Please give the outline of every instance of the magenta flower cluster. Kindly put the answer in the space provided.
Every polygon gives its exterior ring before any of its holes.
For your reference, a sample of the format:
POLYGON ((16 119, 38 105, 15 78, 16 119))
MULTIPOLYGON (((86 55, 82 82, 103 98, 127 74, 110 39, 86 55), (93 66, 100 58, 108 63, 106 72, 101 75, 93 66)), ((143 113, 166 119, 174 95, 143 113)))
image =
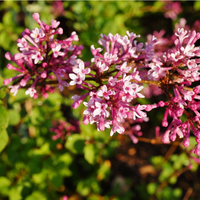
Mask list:
POLYGON ((60 22, 53 19, 50 26, 40 21, 38 12, 33 14, 33 19, 39 24, 40 28, 36 28, 31 31, 26 28, 22 34, 22 38, 17 40, 17 45, 19 48, 20 53, 16 54, 13 57, 10 53, 6 53, 5 58, 13 62, 18 66, 16 67, 8 63, 7 68, 18 71, 20 74, 16 76, 9 79, 4 79, 4 84, 7 85, 14 80, 18 79, 15 85, 9 86, 12 94, 16 95, 19 89, 23 87, 28 88, 26 91, 27 96, 28 94, 32 97, 37 98, 37 94, 36 85, 39 85, 39 89, 46 98, 48 96, 47 92, 53 92, 54 88, 50 86, 47 82, 47 80, 52 80, 56 78, 58 82, 58 87, 61 92, 65 86, 66 88, 69 84, 62 78, 68 78, 68 73, 72 71, 72 67, 80 61, 77 58, 83 48, 82 46, 72 45, 73 41, 79 41, 78 37, 74 31, 70 37, 64 40, 57 40, 54 36, 58 34, 61 35, 63 34, 63 29, 58 27, 60 22), (27 85, 29 80, 32 81, 32 85, 27 85))
POLYGON ((35 13, 33 17, 40 27, 31 31, 27 29, 23 32, 23 38, 18 40, 18 45, 20 53, 13 56, 6 52, 6 58, 16 63, 18 68, 8 63, 7 68, 18 71, 20 74, 12 78, 4 80, 5 86, 15 79, 18 80, 10 87, 12 93, 16 94, 19 88, 29 86, 28 84, 33 81, 26 91, 32 97, 36 97, 37 93, 36 88, 39 88, 43 95, 46 96, 47 92, 51 92, 52 88, 47 80, 57 80, 58 88, 62 91, 64 87, 76 85, 77 88, 85 90, 86 94, 73 96, 74 102, 72 107, 76 108, 82 103, 87 107, 83 112, 83 124, 96 124, 97 130, 103 131, 107 128, 111 128, 110 134, 111 136, 116 132, 123 135, 126 131, 125 122, 132 119, 135 124, 128 133, 133 141, 137 142, 136 136, 142 135, 140 123, 144 121, 148 121, 147 112, 160 107, 166 107, 162 122, 162 126, 167 128, 163 136, 163 142, 167 143, 171 141, 175 141, 177 137, 184 138, 183 143, 185 147, 189 146, 189 139, 191 130, 196 138, 197 145, 193 152, 197 155, 200 155, 200 94, 200 86, 197 84, 200 79, 199 69, 200 63, 200 47, 196 47, 195 43, 200 37, 200 33, 182 28, 181 24, 176 29, 175 33, 171 39, 163 38, 164 31, 148 36, 147 42, 143 44, 136 41, 140 36, 127 31, 125 36, 108 34, 101 36, 98 42, 101 47, 95 48, 93 44, 90 49, 93 56, 90 62, 85 62, 77 58, 83 47, 71 44, 74 41, 78 41, 78 37, 74 31, 69 38, 62 40, 58 40, 53 36, 63 33, 58 21, 52 20, 51 26, 47 25, 40 21, 39 14, 35 13), (158 90, 155 94, 165 93, 168 100, 158 102, 152 105, 142 105, 136 102, 138 98, 145 98, 149 97, 148 91, 143 85, 144 83, 149 85, 149 89, 158 90), (167 45, 169 41, 175 45, 170 48, 167 45))
POLYGON ((50 129, 51 133, 52 132, 56 134, 52 136, 53 141, 54 140, 56 140, 60 138, 61 140, 65 140, 67 135, 68 136, 72 134, 70 133, 78 133, 80 132, 79 121, 75 120, 71 120, 68 122, 62 120, 58 120, 56 121, 52 121, 52 127, 50 129))

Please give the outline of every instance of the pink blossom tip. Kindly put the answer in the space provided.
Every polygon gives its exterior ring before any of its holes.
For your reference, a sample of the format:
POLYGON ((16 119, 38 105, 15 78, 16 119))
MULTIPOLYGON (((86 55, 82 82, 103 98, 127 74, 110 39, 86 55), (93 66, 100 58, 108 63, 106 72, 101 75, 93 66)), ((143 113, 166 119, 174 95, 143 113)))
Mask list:
POLYGON ((68 200, 68 197, 67 196, 63 196, 62 200, 68 200))
POLYGON ((2 82, 4 82, 4 85, 8 85, 13 79, 11 77, 10 79, 6 79, 2 82))
POLYGON ((165 102, 161 101, 158 103, 158 106, 163 107, 165 106, 165 102))
POLYGON ((63 33, 63 29, 62 28, 58 28, 57 30, 58 34, 62 35, 63 33))
POLYGON ((200 156, 200 147, 198 145, 194 152, 196 155, 200 156))
POLYGON ((12 56, 11 53, 7 52, 5 55, 5 58, 8 60, 12 60, 12 56))
POLYGON ((168 126, 168 122, 167 121, 163 121, 162 124, 163 127, 167 127, 168 126))
POLYGON ((186 147, 188 147, 190 144, 190 142, 188 138, 187 138, 181 143, 186 147))
POLYGON ((34 13, 32 16, 35 21, 38 21, 40 17, 39 14, 40 13, 34 13))

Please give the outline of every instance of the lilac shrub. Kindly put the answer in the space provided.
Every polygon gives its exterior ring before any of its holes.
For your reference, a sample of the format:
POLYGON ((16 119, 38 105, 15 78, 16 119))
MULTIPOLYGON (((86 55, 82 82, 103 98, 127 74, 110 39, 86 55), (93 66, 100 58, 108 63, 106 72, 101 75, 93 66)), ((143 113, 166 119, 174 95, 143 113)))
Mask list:
MULTIPOLYGON (((146 43, 138 43, 137 38, 141 37, 128 31, 125 36, 115 34, 101 35, 98 43, 101 47, 96 48, 93 44, 90 49, 93 56, 90 62, 85 62, 78 58, 83 47, 71 44, 79 39, 74 31, 70 37, 64 40, 58 40, 53 37, 57 34, 62 35, 63 31, 62 28, 58 28, 59 22, 55 20, 52 21, 50 26, 40 21, 38 13, 34 13, 32 18, 39 24, 40 29, 36 28, 31 31, 27 29, 22 33, 22 39, 18 39, 17 43, 20 52, 12 57, 10 53, 6 53, 5 57, 9 60, 14 62, 18 67, 18 69, 9 63, 6 68, 18 71, 19 75, 3 81, 6 86, 12 81, 16 80, 14 84, 9 87, 15 96, 18 90, 23 87, 27 88, 25 93, 37 99, 38 94, 37 89, 47 98, 47 92, 53 92, 52 84, 58 83, 58 88, 62 91, 64 87, 75 86, 86 91, 84 94, 71 96, 74 102, 71 106, 75 109, 82 103, 87 107, 83 112, 83 124, 95 124, 98 131, 104 131, 106 128, 111 129, 110 137, 116 132, 120 134, 128 133, 133 142, 137 143, 137 137, 142 135, 140 123, 148 121, 147 113, 153 109, 161 107, 165 107, 162 125, 166 130, 162 139, 164 143, 175 141, 177 137, 184 138, 183 145, 187 147, 189 143, 190 132, 192 131, 196 139, 197 145, 193 152, 197 155, 200 155, 200 108, 199 97, 200 86, 197 84, 200 79, 199 69, 200 63, 200 47, 196 47, 195 43, 200 37, 200 33, 186 29, 181 24, 177 25, 174 35, 170 38, 163 38, 164 30, 160 32, 155 32, 154 35, 149 35, 146 43), (149 98, 148 90, 158 94, 164 93, 167 97, 167 101, 163 101, 157 102, 151 105, 142 105, 136 102, 138 98, 149 98), (133 127, 126 126, 126 121, 133 121, 133 127), (143 84, 148 84, 149 88, 144 88, 143 84)), ((59 137, 60 132, 56 134, 59 138, 62 134, 59 137)))

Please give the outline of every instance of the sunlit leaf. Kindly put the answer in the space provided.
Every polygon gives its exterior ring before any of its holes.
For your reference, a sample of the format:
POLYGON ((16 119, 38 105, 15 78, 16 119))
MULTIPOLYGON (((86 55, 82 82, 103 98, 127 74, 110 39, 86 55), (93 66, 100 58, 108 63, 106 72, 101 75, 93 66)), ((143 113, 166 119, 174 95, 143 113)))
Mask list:
POLYGON ((8 142, 8 140, 9 138, 6 130, 2 130, 4 131, 1 131, 0 136, 0 152, 5 148, 8 142))
POLYGON ((1 104, 0 106, 0 134, 1 136, 1 132, 5 130, 7 128, 8 124, 8 115, 6 110, 1 104))
POLYGON ((65 143, 65 147, 71 151, 71 152, 76 154, 79 153, 83 153, 84 143, 84 137, 82 135, 76 134, 72 134, 74 135, 69 136, 67 142, 65 143))
POLYGON ((93 164, 95 163, 98 157, 98 149, 94 144, 90 144, 85 146, 83 152, 84 150, 84 158, 89 162, 87 163, 93 164))

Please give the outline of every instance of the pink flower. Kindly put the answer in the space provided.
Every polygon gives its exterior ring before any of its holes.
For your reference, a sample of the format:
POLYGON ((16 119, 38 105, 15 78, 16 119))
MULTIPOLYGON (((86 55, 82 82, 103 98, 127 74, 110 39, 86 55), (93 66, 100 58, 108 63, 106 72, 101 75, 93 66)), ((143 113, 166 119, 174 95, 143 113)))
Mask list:
POLYGON ((36 53, 32 55, 32 59, 34 60, 34 64, 37 64, 38 62, 43 60, 44 59, 41 54, 40 52, 36 52, 36 53))
POLYGON ((105 117, 109 117, 109 112, 105 109, 109 106, 107 104, 98 102, 95 102, 96 109, 94 110, 93 114, 94 118, 96 115, 103 115, 105 117))
POLYGON ((144 118, 148 115, 146 113, 141 110, 145 110, 146 106, 147 105, 141 105, 139 104, 136 106, 135 107, 133 110, 133 118, 135 121, 136 117, 140 118, 144 118))
POLYGON ((59 84, 58 89, 60 89, 61 93, 63 91, 64 87, 68 87, 69 85, 67 82, 63 81, 59 81, 59 84))
POLYGON ((68 197, 67 196, 63 196, 63 199, 61 200, 68 200, 68 197))
POLYGON ((79 67, 74 67, 73 70, 73 72, 80 75, 81 76, 85 76, 85 75, 90 73, 91 69, 89 68, 84 69, 84 62, 82 61, 81 60, 78 66, 79 67))
POLYGON ((121 65, 116 65, 115 68, 118 69, 123 73, 128 73, 131 69, 131 67, 127 67, 127 62, 125 62, 121 65))
POLYGON ((56 59, 58 56, 64 56, 64 52, 60 52, 61 48, 61 46, 59 43, 56 47, 52 48, 53 54, 56 59))
POLYGON ((22 39, 18 39, 18 41, 17 46, 18 46, 20 51, 25 52, 29 50, 29 46, 27 41, 23 38, 22 39))
POLYGON ((19 85, 14 85, 16 86, 7 86, 11 89, 10 92, 13 93, 13 94, 15 97, 20 87, 19 85))
POLYGON ((113 128, 111 129, 110 136, 113 136, 114 133, 117 132, 120 134, 123 134, 125 130, 124 127, 120 126, 117 122, 114 126, 113 124, 113 128))
POLYGON ((97 93, 98 96, 103 97, 108 100, 109 100, 110 96, 109 98, 110 95, 114 95, 114 92, 110 90, 108 92, 107 87, 106 85, 103 85, 99 91, 97 93))
POLYGON ((42 39, 45 35, 43 31, 41 30, 43 29, 34 28, 36 29, 33 29, 31 34, 29 35, 32 37, 36 43, 38 43, 41 37, 42 39))
POLYGON ((57 28, 59 26, 60 22, 56 20, 52 20, 51 23, 51 27, 53 28, 57 28))
POLYGON ((72 82, 71 80, 69 84, 72 85, 81 84, 85 78, 85 76, 81 75, 77 74, 79 75, 76 75, 72 73, 70 73, 69 76, 72 80, 72 82))
POLYGON ((31 97, 35 96, 33 95, 37 93, 38 92, 34 89, 36 88, 30 87, 29 89, 28 87, 28 91, 27 89, 25 93, 27 96, 29 93, 30 97, 31 97))

